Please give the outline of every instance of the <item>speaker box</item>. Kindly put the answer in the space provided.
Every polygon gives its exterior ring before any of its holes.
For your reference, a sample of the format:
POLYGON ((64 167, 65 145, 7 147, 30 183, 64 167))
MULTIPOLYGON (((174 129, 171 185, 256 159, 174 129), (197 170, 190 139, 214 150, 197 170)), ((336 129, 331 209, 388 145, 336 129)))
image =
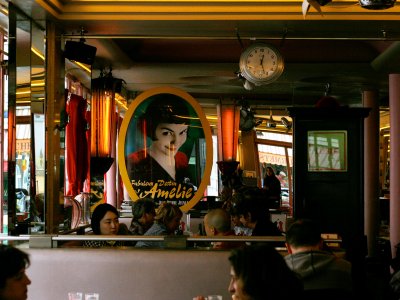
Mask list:
POLYGON ((64 53, 64 57, 69 59, 70 60, 80 62, 88 65, 92 65, 93 64, 97 49, 96 47, 88 45, 80 41, 66 41, 65 46, 64 53))

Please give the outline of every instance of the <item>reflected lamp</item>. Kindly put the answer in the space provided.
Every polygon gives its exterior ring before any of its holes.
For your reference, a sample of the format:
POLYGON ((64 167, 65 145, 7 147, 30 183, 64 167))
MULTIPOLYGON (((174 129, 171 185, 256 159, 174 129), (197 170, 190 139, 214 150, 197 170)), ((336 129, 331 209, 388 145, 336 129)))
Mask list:
POLYGON ((239 131, 240 113, 240 108, 235 103, 235 101, 222 101, 217 105, 218 123, 218 157, 219 161, 217 162, 219 169, 223 175, 228 176, 232 176, 236 170, 239 163, 240 162, 236 161, 238 144, 239 131))
POLYGON ((115 102, 115 93, 121 91, 122 81, 123 80, 112 77, 111 70, 108 74, 104 75, 101 72, 100 77, 92 80, 92 97, 90 106, 91 110, 91 152, 91 160, 94 164, 91 163, 91 170, 102 175, 103 174, 108 171, 114 160, 111 157, 112 148, 111 147, 113 138, 112 135, 112 126, 115 122, 116 117, 114 112, 115 102), (93 170, 99 166, 100 170, 93 170))

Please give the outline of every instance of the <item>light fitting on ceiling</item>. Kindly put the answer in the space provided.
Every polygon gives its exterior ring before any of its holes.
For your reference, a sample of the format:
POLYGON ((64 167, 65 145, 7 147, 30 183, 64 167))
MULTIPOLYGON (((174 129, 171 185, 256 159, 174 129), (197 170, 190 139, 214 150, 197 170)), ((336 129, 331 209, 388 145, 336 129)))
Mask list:
POLYGON ((252 90, 254 89, 254 85, 250 82, 248 80, 244 79, 243 87, 247 90, 252 90))
POLYGON ((254 116, 254 112, 250 107, 246 101, 242 101, 240 111, 240 118, 239 129, 242 131, 249 131, 253 130, 254 127, 257 126, 258 120, 256 120, 254 116))
POLYGON ((333 0, 303 0, 302 7, 302 13, 304 18, 305 18, 311 6, 315 9, 322 15, 321 5, 322 6, 323 6, 331 2, 333 0))
POLYGON ((242 81, 243 85, 243 86, 246 90, 250 90, 249 91, 254 89, 255 85, 253 84, 249 81, 242 75, 240 71, 239 71, 237 72, 236 73, 237 77, 242 81))
POLYGON ((290 130, 292 128, 292 124, 287 118, 283 117, 281 119, 281 123, 283 124, 286 129, 290 130))
POLYGON ((396 1, 397 0, 359 0, 359 3, 362 8, 373 10, 380 10, 387 9, 393 7, 396 1))
POLYGON ((273 119, 272 115, 272 111, 270 108, 270 115, 269 119, 267 119, 266 127, 269 128, 276 128, 277 125, 275 120, 273 119))

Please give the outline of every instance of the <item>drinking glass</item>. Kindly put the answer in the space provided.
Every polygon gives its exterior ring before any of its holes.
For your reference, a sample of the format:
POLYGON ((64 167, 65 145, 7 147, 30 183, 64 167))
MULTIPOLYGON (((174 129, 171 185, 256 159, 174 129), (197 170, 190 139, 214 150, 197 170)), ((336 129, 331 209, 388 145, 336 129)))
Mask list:
POLYGON ((221 300, 223 299, 221 295, 209 295, 208 297, 207 295, 207 300, 221 300))
POLYGON ((99 300, 99 294, 97 293, 85 293, 85 300, 99 300))
POLYGON ((71 300, 83 300, 83 294, 80 292, 68 292, 68 299, 71 300))

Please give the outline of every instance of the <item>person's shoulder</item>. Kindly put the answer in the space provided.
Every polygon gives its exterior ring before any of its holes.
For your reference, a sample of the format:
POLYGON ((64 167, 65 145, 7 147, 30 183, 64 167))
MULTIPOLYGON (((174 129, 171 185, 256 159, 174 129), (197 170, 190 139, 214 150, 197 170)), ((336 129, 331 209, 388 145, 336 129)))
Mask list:
POLYGON ((300 252, 292 255, 292 258, 304 259, 308 259, 313 262, 316 266, 318 266, 327 270, 334 270, 337 272, 351 273, 351 263, 345 259, 337 257, 336 255, 330 252, 324 251, 306 251, 304 252, 300 252))
POLYGON ((144 236, 155 235, 162 235, 168 232, 164 224, 160 224, 156 222, 145 232, 144 236))
POLYGON ((343 269, 350 271, 351 269, 351 262, 347 260, 336 256, 337 255, 331 254, 333 255, 335 259, 334 260, 334 264, 340 268, 343 269))
POLYGON ((130 235, 132 234, 128 228, 126 224, 122 223, 119 224, 118 233, 116 234, 121 235, 130 235))
POLYGON ((283 234, 277 227, 275 224, 269 221, 263 220, 259 220, 261 221, 258 221, 255 227, 252 232, 252 235, 256 235, 261 236, 265 235, 266 236, 282 236, 283 234))

